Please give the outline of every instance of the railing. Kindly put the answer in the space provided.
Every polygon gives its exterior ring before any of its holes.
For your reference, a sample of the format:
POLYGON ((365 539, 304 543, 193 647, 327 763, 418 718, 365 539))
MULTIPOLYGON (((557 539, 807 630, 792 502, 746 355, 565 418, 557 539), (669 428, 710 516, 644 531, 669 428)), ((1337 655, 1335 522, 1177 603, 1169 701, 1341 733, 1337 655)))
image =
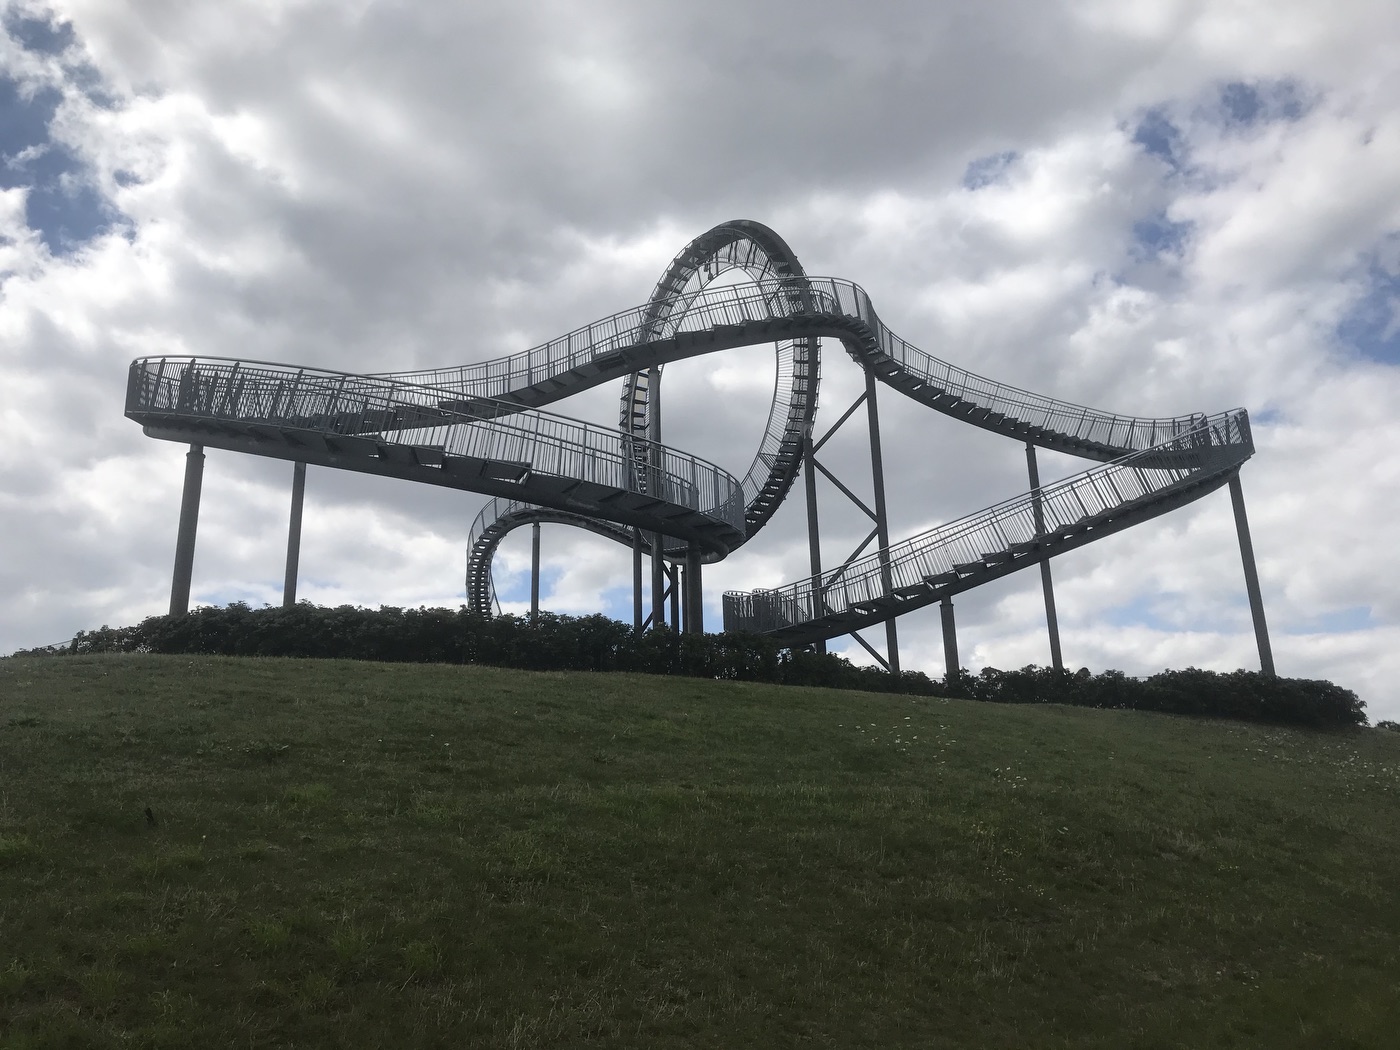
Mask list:
MULTIPOLYGON (((435 448, 445 455, 520 464, 522 470, 590 482, 621 490, 634 490, 637 483, 632 451, 639 439, 625 438, 616 431, 546 413, 484 402, 465 410, 440 407, 457 394, 450 390, 374 377, 225 358, 140 358, 131 365, 127 414, 210 418, 307 430, 330 436, 359 437, 381 443, 435 448)), ((716 465, 660 445, 648 444, 647 492, 669 503, 695 510, 743 531, 743 503, 740 483, 716 465)))
POLYGON ((619 542, 630 542, 634 531, 628 527, 576 513, 554 511, 530 502, 506 497, 494 497, 484 505, 472 523, 467 543, 467 597, 474 609, 499 612, 500 604, 490 569, 492 559, 479 557, 478 544, 493 527, 500 526, 501 535, 495 538, 497 543, 515 524, 509 520, 527 512, 542 512, 543 520, 561 520, 580 526, 619 542), (473 576, 477 573, 484 577, 484 592, 473 587, 473 576))
POLYGON ((1244 410, 1235 410, 1209 417, 1198 417, 1197 427, 1188 433, 930 530, 858 560, 845 567, 772 590, 725 594, 726 628, 763 632, 842 614, 862 604, 882 600, 902 589, 929 583, 930 578, 955 578, 985 565, 990 555, 1004 556, 1043 537, 1061 535, 1142 502, 1157 498, 1191 480, 1229 468, 1253 451, 1244 410), (1037 503, 1044 525, 1037 528, 1037 503))
POLYGON ((763 321, 823 319, 869 338, 871 347, 898 364, 905 374, 953 397, 1047 432, 1124 451, 1151 447, 1194 428, 1202 418, 1199 414, 1160 418, 1126 416, 1062 401, 983 377, 926 353, 899 337, 881 322, 866 291, 849 280, 825 277, 775 279, 708 288, 663 303, 658 315, 655 306, 638 306, 612 315, 518 354, 472 365, 415 372, 383 373, 380 378, 429 385, 454 392, 458 397, 500 397, 586 366, 602 364, 623 349, 687 333, 763 321))

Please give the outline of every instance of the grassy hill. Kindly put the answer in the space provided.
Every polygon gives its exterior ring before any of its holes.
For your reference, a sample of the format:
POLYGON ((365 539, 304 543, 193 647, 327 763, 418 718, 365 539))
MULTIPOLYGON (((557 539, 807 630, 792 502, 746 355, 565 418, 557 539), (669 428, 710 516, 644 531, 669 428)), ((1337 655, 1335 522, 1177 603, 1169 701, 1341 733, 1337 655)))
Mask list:
POLYGON ((1124 712, 1026 707, 642 676, 512 672, 485 668, 137 655, 0 660, 0 1046, 138 1046, 1081 1047, 1392 1047, 1400 1018, 1400 735, 1372 729, 1328 734, 1124 712))

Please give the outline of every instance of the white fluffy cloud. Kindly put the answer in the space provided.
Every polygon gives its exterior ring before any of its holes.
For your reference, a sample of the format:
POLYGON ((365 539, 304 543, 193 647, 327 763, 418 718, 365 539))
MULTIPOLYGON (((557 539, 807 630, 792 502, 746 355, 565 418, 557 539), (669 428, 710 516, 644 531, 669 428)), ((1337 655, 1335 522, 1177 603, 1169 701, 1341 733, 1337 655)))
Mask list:
MULTIPOLYGON (((692 237, 727 217, 764 220, 789 241, 809 271, 853 278, 867 287, 886 321, 917 346, 988 375, 1079 402, 1148 415, 1249 406, 1259 453, 1243 474, 1279 670, 1356 687, 1377 717, 1400 716, 1395 473, 1400 357, 1394 304, 1400 240, 1400 11, 1391 3, 1114 2, 974 4, 714 3, 697 8, 639 3, 230 1, 212 6, 130 0, 9 0, 0 60, 19 97, 54 98, 47 147, 74 158, 57 193, 81 183, 111 207, 106 230, 62 246, 34 224, 37 193, 21 176, 37 164, 2 142, 13 177, 0 190, 0 517, 6 538, 0 652, 163 611, 168 589, 184 449, 147 439, 121 414, 126 364, 138 354, 201 353, 373 371, 467 362, 516 350, 643 300, 666 262, 692 237)), ((1256 658, 1227 497, 1223 494, 1058 560, 1054 566, 1067 661, 1142 673, 1169 666, 1251 667, 1256 658)), ((309 478, 301 595, 322 603, 447 604, 460 600, 464 539, 482 498, 314 468, 309 478)), ((1023 450, 884 393, 881 402, 893 534, 905 535, 1025 490, 1023 450)), ((195 601, 279 600, 289 466, 210 451, 194 584, 195 601)), ((667 441, 741 472, 752 453, 772 354, 758 348, 667 370, 667 441)), ((1047 660, 1038 577, 1023 573, 957 601, 964 662, 973 667, 1047 660)), ((629 616, 629 557, 596 537, 546 528, 546 607, 629 616)), ((721 590, 772 585, 806 574, 805 514, 794 498, 755 541, 706 573, 708 623, 717 625, 721 590)), ((829 426, 860 389, 861 375, 835 344, 825 347, 819 427, 829 426)), ((942 669, 936 611, 900 621, 905 666, 942 669)), ((861 520, 824 488, 823 546, 833 560, 864 536, 861 520)), ((521 533, 504 547, 497 578, 508 604, 528 598, 521 533)), ((856 430, 831 443, 829 463, 862 490, 867 454, 856 430)), ((617 392, 608 388, 556 409, 610 423, 617 392)), ((1078 470, 1072 459, 1043 455, 1045 476, 1078 470)))

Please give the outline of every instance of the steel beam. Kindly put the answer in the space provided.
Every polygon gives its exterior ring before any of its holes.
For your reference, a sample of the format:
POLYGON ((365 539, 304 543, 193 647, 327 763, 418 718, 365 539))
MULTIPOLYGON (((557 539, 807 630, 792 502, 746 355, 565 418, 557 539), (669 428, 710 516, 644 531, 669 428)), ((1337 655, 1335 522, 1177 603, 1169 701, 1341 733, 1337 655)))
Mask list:
POLYGON ((541 526, 540 522, 533 522, 532 527, 531 597, 530 620, 532 624, 537 623, 539 614, 540 579, 541 549, 541 526))
POLYGON ((1257 571, 1240 479, 1237 471, 1230 479, 1229 486, 1240 548, 1247 590, 1262 672, 1272 677, 1276 674, 1267 627, 1257 571))
POLYGON ((651 567, 652 611, 652 624, 654 628, 665 626, 666 622, 665 599, 665 565, 661 555, 663 539, 660 533, 652 532, 651 536, 652 552, 651 567))
MULTIPOLYGON (((894 587, 889 555, 890 542, 884 483, 875 376, 870 370, 865 369, 866 394, 875 509, 883 587, 886 594, 891 594, 894 587)), ((889 670, 897 681, 900 675, 896 618, 892 616, 885 621, 889 670)))
MULTIPOLYGON (((665 566, 663 557, 664 545, 662 534, 654 531, 651 535, 652 549, 652 624, 655 629, 666 624, 665 598, 665 566)), ((661 445, 661 370, 658 365, 648 370, 647 438, 653 443, 651 454, 661 445)), ((650 471, 652 480, 659 476, 660 470, 650 471)))
POLYGON ((945 682, 950 683, 956 681, 960 668, 957 645, 954 609, 951 598, 944 598, 940 604, 946 675, 945 682))
POLYGON ((640 633, 643 628, 643 574, 642 535, 641 530, 633 529, 633 607, 634 629, 640 633))
POLYGON ((299 564, 299 551, 301 538, 306 470, 306 463, 299 461, 294 464, 284 584, 283 607, 288 609, 296 605, 299 564))
POLYGON ((693 545, 687 550, 683 582, 684 612, 684 629, 686 633, 703 634, 703 605, 700 549, 693 545))
POLYGON ((680 608, 681 574, 681 568, 678 563, 667 567, 667 574, 670 584, 668 590, 670 601, 672 629, 678 633, 683 630, 680 608))
MULTIPOLYGON (((804 438, 803 465, 805 484, 809 553, 812 576, 818 580, 817 587, 820 594, 820 577, 822 570, 820 547, 814 448, 810 426, 804 438)), ((823 638, 815 644, 816 650, 824 655, 827 651, 826 642, 823 638)))
POLYGON ((169 611, 170 615, 182 615, 188 612, 190 590, 202 485, 202 476, 205 457, 202 444, 191 444, 187 456, 178 531, 169 611))
MULTIPOLYGON (((1050 563, 1048 556, 1040 562, 1040 570, 1053 669, 1063 671, 1063 663, 1050 563)), ((1033 509, 1036 538, 1044 536, 1045 528, 1042 497, 1035 446, 1027 441, 1026 452, 1029 479, 1033 498, 1033 509)))

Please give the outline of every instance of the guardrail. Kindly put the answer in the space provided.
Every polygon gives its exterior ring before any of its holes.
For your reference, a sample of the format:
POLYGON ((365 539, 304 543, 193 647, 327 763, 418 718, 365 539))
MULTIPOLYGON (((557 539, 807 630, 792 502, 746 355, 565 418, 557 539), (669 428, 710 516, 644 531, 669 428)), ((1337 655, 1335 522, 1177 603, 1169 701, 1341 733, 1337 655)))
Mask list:
MULTIPOLYGON (((233 359, 151 357, 132 362, 126 413, 137 416, 161 415, 290 428, 381 443, 433 448, 452 456, 519 464, 522 471, 587 481, 625 491, 637 491, 636 440, 612 430, 534 410, 489 403, 446 409, 441 405, 457 396, 453 391, 403 381, 233 359)), ((743 503, 740 483, 717 465, 658 444, 646 442, 646 493, 743 529, 743 503)))
POLYGON ((960 400, 1056 434, 1127 451, 1150 447, 1194 428, 1203 417, 1198 413, 1169 417, 1138 417, 1103 411, 1049 397, 993 380, 934 357, 898 336, 881 321, 866 290, 849 280, 827 277, 789 277, 703 289, 665 302, 659 319, 645 305, 618 312, 518 354, 471 365, 414 372, 382 373, 382 378, 423 383, 455 392, 460 397, 498 397, 552 380, 586 366, 604 364, 621 351, 681 334, 755 323, 823 319, 866 336, 870 349, 886 356, 910 376, 960 400))
POLYGON ((848 566, 771 590, 724 594, 726 628, 763 632, 834 617, 907 589, 959 578, 1047 538, 1063 537, 1142 502, 1155 500, 1190 481, 1229 469, 1251 454, 1253 447, 1243 409, 1198 418, 1196 428, 1148 448, 937 527, 852 562, 848 566))

